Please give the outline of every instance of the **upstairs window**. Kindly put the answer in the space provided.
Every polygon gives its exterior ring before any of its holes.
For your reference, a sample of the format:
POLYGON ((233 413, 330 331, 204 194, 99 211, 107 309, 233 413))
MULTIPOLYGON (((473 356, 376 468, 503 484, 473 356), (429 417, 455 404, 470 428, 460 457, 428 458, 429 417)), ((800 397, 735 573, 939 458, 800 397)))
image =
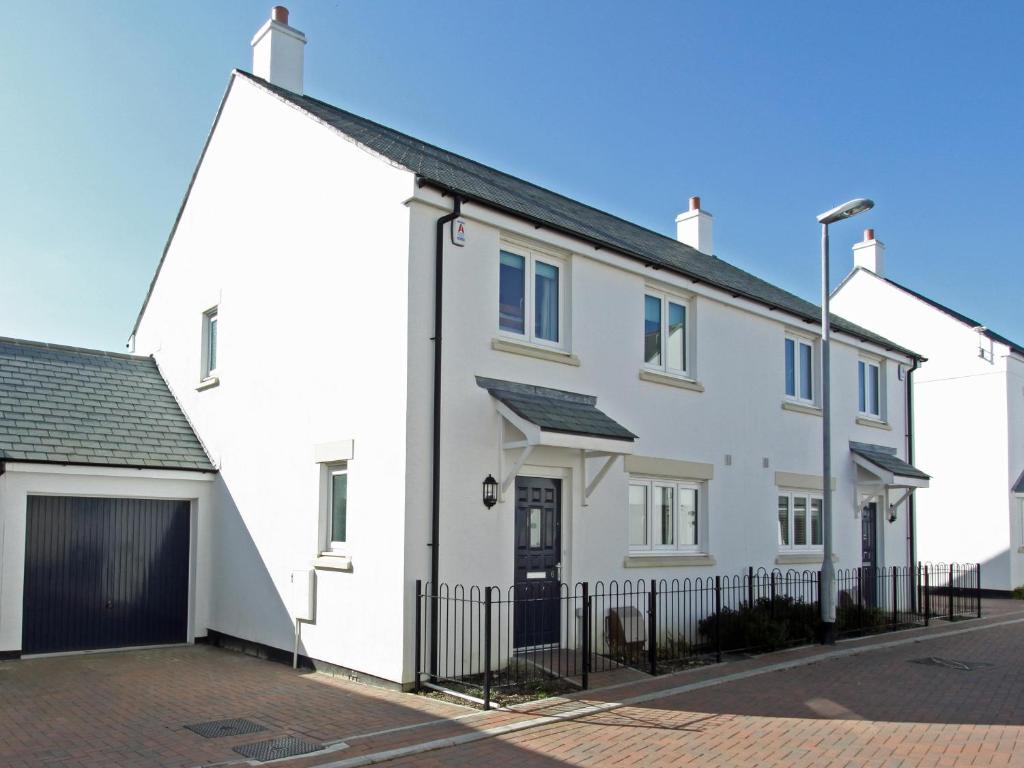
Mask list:
POLYGON ((685 301, 658 293, 648 291, 644 298, 644 367, 684 375, 688 373, 688 348, 687 339, 688 307, 685 301))
POLYGON ((700 520, 702 514, 700 485, 692 482, 631 478, 629 486, 629 550, 635 552, 677 552, 698 551, 702 544, 701 540, 703 525, 700 520))
POLYGON ((202 325, 201 376, 204 380, 216 376, 217 368, 218 340, 218 311, 215 307, 204 312, 202 325))
POLYGON ((882 411, 881 406, 881 375, 880 366, 877 362, 862 360, 858 362, 858 410, 860 414, 875 418, 881 418, 882 411))
POLYGON ((520 251, 502 250, 500 254, 499 279, 499 329, 502 333, 520 337, 526 341, 543 345, 560 347, 564 346, 564 270, 560 260, 527 250, 520 251))
POLYGON ((781 493, 778 497, 778 543, 780 550, 813 550, 822 547, 822 514, 823 502, 820 496, 803 493, 781 493))
POLYGON ((785 394, 788 398, 809 403, 814 403, 814 364, 813 345, 810 340, 788 335, 785 339, 784 353, 785 357, 785 394))

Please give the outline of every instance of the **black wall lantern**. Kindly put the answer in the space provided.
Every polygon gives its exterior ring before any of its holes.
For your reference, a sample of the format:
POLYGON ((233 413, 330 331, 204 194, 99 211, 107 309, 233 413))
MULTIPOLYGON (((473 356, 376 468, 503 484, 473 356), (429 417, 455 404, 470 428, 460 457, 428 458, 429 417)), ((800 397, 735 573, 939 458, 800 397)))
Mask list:
POLYGON ((497 502, 498 494, 498 483, 490 473, 484 480, 482 486, 482 496, 484 505, 489 509, 493 507, 497 502))

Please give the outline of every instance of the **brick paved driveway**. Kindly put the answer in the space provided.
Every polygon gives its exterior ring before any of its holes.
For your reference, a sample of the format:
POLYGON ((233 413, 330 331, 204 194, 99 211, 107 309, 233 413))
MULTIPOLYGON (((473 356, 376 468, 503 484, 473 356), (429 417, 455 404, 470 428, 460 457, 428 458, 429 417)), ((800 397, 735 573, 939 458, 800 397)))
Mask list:
MULTIPOLYGON (((765 674, 558 723, 534 728, 388 763, 395 766, 466 766, 493 765, 537 766, 632 765, 669 766, 987 766, 1024 764, 1024 622, 954 636, 930 639, 765 674), (919 664, 913 660, 934 657, 977 663, 973 671, 919 664)), ((615 701, 609 691, 594 700, 615 701)), ((942 632, 971 625, 946 626, 942 632)))
POLYGON ((359 734, 466 714, 463 708, 419 697, 377 689, 316 673, 294 671, 286 666, 207 646, 59 657, 0 662, 0 767, 58 766, 62 768, 187 766, 244 760, 231 748, 243 743, 289 735, 326 743, 359 734), (207 740, 183 728, 185 724, 230 718, 249 718, 268 727, 265 733, 207 740))

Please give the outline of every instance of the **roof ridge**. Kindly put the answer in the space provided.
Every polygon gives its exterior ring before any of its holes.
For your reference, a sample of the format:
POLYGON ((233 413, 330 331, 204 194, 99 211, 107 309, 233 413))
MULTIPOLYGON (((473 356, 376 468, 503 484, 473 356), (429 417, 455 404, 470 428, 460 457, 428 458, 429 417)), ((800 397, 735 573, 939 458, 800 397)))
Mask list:
POLYGON ((152 360, 151 356, 147 356, 81 347, 59 344, 55 343, 0 336, 0 344, 5 344, 81 354, 86 354, 117 359, 124 359, 139 362, 152 360))
POLYGON ((600 214, 637 228, 710 258, 718 257, 702 252, 670 236, 598 207, 571 197, 565 194, 541 185, 529 180, 432 143, 423 140, 392 127, 306 94, 293 94, 251 73, 236 67, 235 72, 242 75, 284 97, 295 96, 314 102, 358 120, 389 131, 419 144, 455 157, 464 161, 510 178, 541 191, 561 198, 573 204, 582 206, 600 214))
POLYGON ((959 311, 887 277, 879 275, 863 267, 856 267, 860 269, 920 300, 958 321, 975 329, 985 329, 980 332, 990 339, 999 343, 1005 344, 1018 354, 1024 355, 1024 347, 985 325, 959 311))

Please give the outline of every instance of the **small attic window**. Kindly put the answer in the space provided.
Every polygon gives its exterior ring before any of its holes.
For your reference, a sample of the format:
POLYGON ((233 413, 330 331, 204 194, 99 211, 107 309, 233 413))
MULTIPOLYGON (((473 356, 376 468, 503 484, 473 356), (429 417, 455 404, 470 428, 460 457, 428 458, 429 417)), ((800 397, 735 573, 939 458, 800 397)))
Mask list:
POLYGON ((202 329, 201 370, 201 378, 205 380, 216 376, 217 370, 218 338, 218 307, 213 307, 203 313, 202 329))

